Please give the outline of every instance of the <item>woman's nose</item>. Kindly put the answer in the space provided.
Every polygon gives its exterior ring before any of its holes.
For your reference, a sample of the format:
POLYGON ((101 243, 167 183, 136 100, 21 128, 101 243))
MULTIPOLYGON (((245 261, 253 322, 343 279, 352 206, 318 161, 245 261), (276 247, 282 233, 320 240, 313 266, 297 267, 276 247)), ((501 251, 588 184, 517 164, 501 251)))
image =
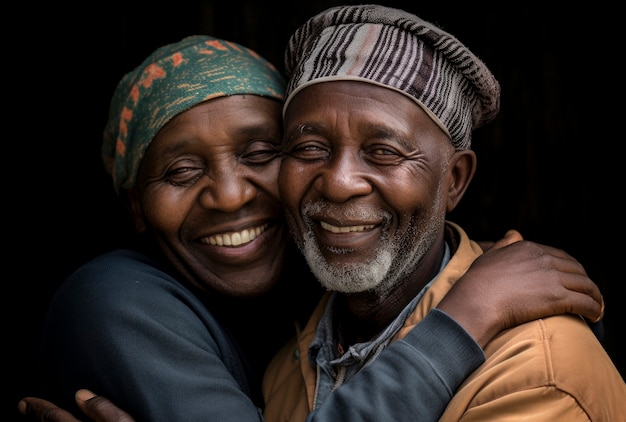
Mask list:
POLYGON ((208 186, 203 189, 201 202, 204 207, 213 209, 217 209, 223 212, 234 212, 238 210, 256 197, 256 187, 245 177, 245 173, 232 168, 207 175, 210 179, 208 186))

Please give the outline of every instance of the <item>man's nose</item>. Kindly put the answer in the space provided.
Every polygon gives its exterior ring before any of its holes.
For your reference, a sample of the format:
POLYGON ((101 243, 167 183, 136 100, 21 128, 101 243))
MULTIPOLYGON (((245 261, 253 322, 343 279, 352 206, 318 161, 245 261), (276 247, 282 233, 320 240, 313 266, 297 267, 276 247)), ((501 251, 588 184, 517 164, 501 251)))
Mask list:
POLYGON ((362 196, 367 195, 372 192, 373 188, 368 177, 368 171, 367 166, 360 154, 359 150, 342 150, 332 156, 323 167, 321 173, 316 181, 316 187, 324 197, 335 202, 344 202, 355 196, 362 196))

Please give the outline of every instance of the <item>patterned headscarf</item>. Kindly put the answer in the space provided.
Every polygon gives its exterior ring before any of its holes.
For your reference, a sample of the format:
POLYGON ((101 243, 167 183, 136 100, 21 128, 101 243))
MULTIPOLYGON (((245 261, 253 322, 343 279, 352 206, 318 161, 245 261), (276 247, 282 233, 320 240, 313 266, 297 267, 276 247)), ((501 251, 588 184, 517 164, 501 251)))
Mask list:
POLYGON ((124 76, 117 86, 112 99, 109 111, 109 119, 104 132, 102 150, 102 156, 107 171, 112 175, 115 192, 133 187, 135 183, 140 164, 150 143, 161 128, 176 115, 200 103, 213 98, 239 94, 251 94, 273 98, 282 101, 284 97, 285 81, 275 67, 255 52, 238 44, 208 36, 190 36, 176 43, 163 46, 155 51, 139 66, 124 76))
POLYGON ((311 18, 291 36, 285 55, 286 73, 290 77, 283 113, 296 93, 305 87, 320 82, 336 80, 355 80, 380 85, 402 93, 418 104, 448 136, 456 149, 466 149, 471 147, 471 131, 494 119, 499 110, 500 98, 500 86, 488 68, 455 37, 414 15, 401 10, 377 5, 357 5, 331 8, 311 18))

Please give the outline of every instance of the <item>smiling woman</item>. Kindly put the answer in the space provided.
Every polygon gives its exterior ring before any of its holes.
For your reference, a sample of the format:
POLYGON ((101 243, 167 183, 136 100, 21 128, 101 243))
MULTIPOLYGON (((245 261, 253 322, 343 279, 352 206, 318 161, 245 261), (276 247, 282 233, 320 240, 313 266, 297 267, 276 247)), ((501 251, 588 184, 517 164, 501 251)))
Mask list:
POLYGON ((156 135, 145 152, 135 186, 127 194, 129 208, 138 232, 150 229, 166 258, 186 280, 207 295, 252 296, 266 292, 276 284, 283 266, 287 235, 276 183, 279 165, 280 126, 268 123, 279 121, 280 105, 276 100, 259 96, 232 95, 205 101, 172 118, 156 135))
MULTIPOLYGON (((140 255, 120 256, 112 261, 127 262, 133 271, 123 271, 115 276, 139 277, 142 269, 157 275, 177 273, 174 265, 166 262, 156 242, 158 233, 148 226, 136 245, 134 225, 130 224, 123 194, 116 195, 98 152, 110 97, 121 75, 148 56, 156 48, 193 33, 217 35, 251 47, 281 67, 285 46, 292 30, 307 18, 333 4, 345 2, 311 0, 293 7, 276 2, 219 2, 211 0, 174 1, 167 9, 148 7, 142 2, 105 2, 98 5, 97 16, 79 20, 57 3, 31 4, 12 16, 39 41, 35 48, 12 44, 11 59, 26 71, 17 73, 20 95, 13 97, 14 110, 31 123, 20 125, 20 141, 10 142, 11 162, 19 166, 6 181, 9 224, 20 229, 7 231, 9 274, 25 275, 9 289, 9 298, 17 300, 4 329, 11 333, 8 364, 21 370, 11 372, 13 390, 5 408, 9 421, 18 417, 15 402, 26 395, 44 391, 36 388, 35 378, 52 381, 35 366, 45 311, 57 286, 82 263, 110 249, 128 246, 157 259, 152 261, 140 255), (37 185, 19 183, 24 172, 37 175, 37 185), (42 62, 42 57, 64 58, 63 65, 42 62), (75 48, 77 37, 88 41, 89 49, 75 48), (58 107, 61 98, 72 98, 71 106, 58 107), (62 142, 50 142, 52 132, 62 134, 62 142)), ((480 166, 473 184, 451 216, 478 239, 494 239, 513 226, 527 238, 562 247, 583 263, 590 278, 600 285, 607 303, 604 344, 619 369, 626 375, 626 350, 618 340, 625 322, 621 301, 626 297, 626 284, 621 282, 619 248, 595 246, 613 244, 616 228, 598 226, 597 221, 607 221, 606 192, 619 192, 619 178, 611 174, 618 167, 607 161, 619 155, 606 153, 616 146, 615 125, 597 123, 617 121, 618 108, 582 106, 587 97, 581 88, 595 81, 595 72, 576 72, 587 51, 601 58, 604 51, 619 51, 608 20, 614 8, 602 2, 580 9, 538 11, 533 2, 514 2, 498 8, 469 2, 455 4, 453 14, 448 4, 384 0, 384 4, 401 5, 461 35, 490 66, 502 84, 505 113, 473 135, 480 166), (600 44, 592 34, 607 34, 600 44), (602 140, 602 149, 589 140, 602 140)), ((105 354, 124 355, 113 340, 110 351, 103 338, 116 334, 103 329, 96 321, 76 319, 76 348, 91 340, 97 349, 89 349, 89 343, 66 358, 77 365, 72 374, 85 376, 75 383, 81 387, 94 387, 87 379, 105 374, 111 381, 98 392, 110 395, 119 404, 128 403, 116 386, 139 390, 171 386, 180 396, 167 400, 157 397, 164 407, 179 402, 189 420, 192 407, 211 401, 194 396, 191 380, 201 380, 201 365, 190 369, 183 389, 181 378, 164 379, 177 371, 158 360, 173 357, 182 369, 209 337, 197 337, 208 325, 178 323, 163 331, 189 337, 185 347, 175 352, 176 336, 164 338, 169 346, 152 349, 144 336, 127 330, 128 345, 143 353, 143 376, 150 381, 140 386, 130 366, 118 373, 106 367, 120 368, 124 359, 104 359, 105 354)), ((253 298, 209 296, 201 307, 211 306, 250 359, 257 370, 292 332, 291 316, 302 317, 321 293, 300 256, 289 245, 285 261, 290 262, 274 293, 253 298)), ((218 219, 219 229, 198 230, 200 213, 166 218, 189 219, 189 233, 181 233, 179 244, 196 242, 190 255, 182 255, 179 247, 166 250, 181 266, 187 256, 200 257, 210 249, 234 234, 276 228, 271 222, 247 224, 255 217, 245 217, 244 223, 231 227, 217 213, 207 212, 205 216, 218 219)), ((142 299, 142 290, 124 290, 108 301, 113 310, 129 306, 128 315, 118 314, 117 325, 133 324, 155 337, 162 322, 142 314, 140 308, 160 309, 157 299, 142 299)), ((179 304, 191 299, 181 292, 201 290, 190 285, 180 288, 168 279, 159 284, 176 299, 173 303, 163 300, 163 318, 189 316, 179 304)), ((94 295, 87 290, 75 292, 84 313, 101 311, 94 295)), ((78 274, 95 276, 114 267, 103 259, 102 266, 81 268, 78 274)), ((613 89, 594 91, 594 104, 608 104, 613 89)), ((617 68, 598 67, 608 88, 617 68)), ((240 254, 233 247, 221 249, 226 263, 230 253, 240 254)), ((138 393, 125 394, 129 402, 138 403, 138 393)), ((228 292, 255 286, 224 286, 228 292)), ((117 286, 113 276, 102 281, 117 286)), ((207 174, 199 183, 209 184, 207 174)), ((208 192, 204 201, 214 200, 208 192)), ((73 405, 72 392, 66 400, 73 405)))
MULTIPOLYGON (((271 356, 288 340, 293 328, 305 320, 322 291, 288 236, 279 200, 277 179, 280 165, 282 79, 272 65, 241 45, 207 36, 194 36, 158 49, 122 79, 115 90, 102 148, 104 164, 111 174, 114 189, 128 210, 142 241, 131 249, 116 249, 92 259, 68 277, 52 299, 43 339, 42 360, 46 395, 78 415, 73 392, 85 386, 108 396, 140 420, 158 421, 231 420, 238 422, 262 419, 261 376, 271 356), (232 239, 253 231, 255 238, 244 244, 232 239)), ((494 304, 486 309, 502 310, 480 318, 462 308, 476 306, 460 288, 464 303, 445 312, 434 312, 397 348, 382 352, 379 360, 369 368, 380 382, 348 385, 340 390, 351 397, 371 394, 372 384, 382 391, 412 384, 410 392, 421 390, 422 400, 410 402, 416 413, 430 419, 441 412, 455 386, 480 363, 485 342, 511 323, 525 322, 535 314, 562 312, 578 306, 595 320, 601 312, 601 297, 594 283, 574 272, 574 287, 587 286, 594 300, 573 300, 581 296, 558 278, 533 289, 518 276, 490 278, 509 287, 473 296, 474 301, 494 304), (453 345, 453 356, 441 352, 421 335, 436 328, 447 334, 435 340, 453 345), (507 316, 508 300, 515 300, 521 313, 507 316), (393 368, 397 361, 410 360, 412 370, 393 368), (549 285, 557 289, 540 298, 549 285), (555 296, 564 300, 557 307, 554 302, 555 296)), ((531 268, 536 266, 535 254, 506 246, 522 238, 514 232, 491 249, 523 259, 531 268)), ((364 401, 362 410, 383 420, 397 411, 397 397, 384 404, 364 401)), ((339 393, 314 412, 321 420, 337 420, 323 412, 335 413, 346 407, 339 393)), ((357 219, 360 230, 348 234, 368 238, 379 228, 357 219)), ((470 284, 484 281, 480 267, 474 277, 463 278, 470 284)), ((338 226, 342 222, 324 219, 338 226)))
POLYGON ((269 358, 290 335, 292 323, 321 293, 291 242, 285 225, 276 182, 280 164, 281 122, 280 116, 284 82, 279 72, 256 53, 235 43, 207 36, 192 36, 157 49, 119 82, 113 96, 102 146, 103 160, 120 200, 124 203, 141 241, 131 249, 117 249, 92 259, 75 271, 56 292, 49 310, 42 349, 45 395, 79 415, 73 393, 83 386, 107 394, 141 420, 176 420, 183 415, 186 420, 259 420, 262 403, 258 381, 269 358), (298 275, 300 284, 287 283, 298 275))

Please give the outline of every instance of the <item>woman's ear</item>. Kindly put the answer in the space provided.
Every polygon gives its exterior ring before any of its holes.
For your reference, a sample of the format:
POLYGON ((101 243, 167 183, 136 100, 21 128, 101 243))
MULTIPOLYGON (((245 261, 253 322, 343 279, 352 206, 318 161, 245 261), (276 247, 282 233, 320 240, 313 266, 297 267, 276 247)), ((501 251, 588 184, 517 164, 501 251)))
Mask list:
POLYGON ((449 162, 448 172, 449 184, 448 182, 447 212, 451 212, 458 204, 466 191, 475 173, 477 162, 477 158, 474 151, 467 149, 455 151, 449 162))
POLYGON ((136 231, 141 234, 145 232, 147 228, 144 218, 141 202, 140 196, 136 188, 132 188, 132 189, 120 191, 120 195, 122 200, 130 215, 131 219, 136 231))

